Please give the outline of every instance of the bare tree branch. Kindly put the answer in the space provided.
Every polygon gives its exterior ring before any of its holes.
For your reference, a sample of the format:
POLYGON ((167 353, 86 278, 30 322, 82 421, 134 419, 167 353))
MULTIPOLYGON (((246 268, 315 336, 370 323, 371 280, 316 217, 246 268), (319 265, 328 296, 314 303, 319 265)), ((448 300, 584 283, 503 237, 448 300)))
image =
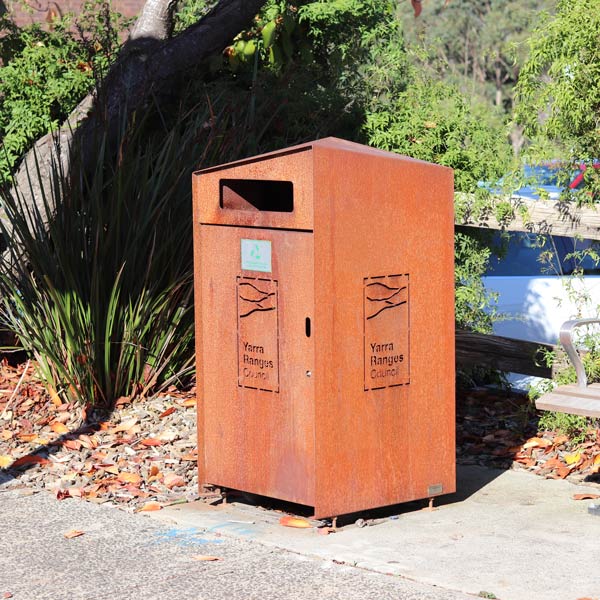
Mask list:
POLYGON ((147 38, 158 40, 163 40, 169 37, 172 31, 173 13, 178 0, 147 0, 140 14, 137 19, 129 37, 129 41, 147 38))

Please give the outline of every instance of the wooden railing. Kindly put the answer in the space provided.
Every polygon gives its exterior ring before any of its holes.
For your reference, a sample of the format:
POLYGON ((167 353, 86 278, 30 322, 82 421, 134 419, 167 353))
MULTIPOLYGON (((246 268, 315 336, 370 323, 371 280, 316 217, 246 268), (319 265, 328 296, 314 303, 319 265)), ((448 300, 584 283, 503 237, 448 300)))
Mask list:
POLYGON ((500 198, 496 199, 496 206, 509 202, 511 210, 507 218, 499 221, 493 208, 488 210, 482 214, 476 214, 474 197, 464 194, 456 194, 457 203, 464 209, 464 215, 456 219, 456 224, 460 225, 476 227, 568 236, 578 236, 589 239, 600 240, 600 207, 590 206, 575 207, 574 203, 542 200, 536 201, 524 199, 514 199, 508 200, 500 198))
MULTIPOLYGON (((600 240, 600 207, 590 206, 577 207, 572 203, 543 200, 535 201, 524 199, 496 199, 497 206, 501 206, 502 211, 491 209, 482 214, 476 213, 474 198, 463 194, 457 194, 457 201, 462 213, 455 221, 457 225, 484 228, 557 235, 600 240), (507 217, 500 220, 496 217, 499 211, 507 217), (510 210, 506 210, 510 204, 510 210)), ((481 334, 463 331, 456 331, 456 363, 464 367, 478 365, 506 371, 551 378, 553 370, 545 366, 542 358, 544 349, 555 350, 554 346, 542 343, 528 342, 498 336, 481 334)))

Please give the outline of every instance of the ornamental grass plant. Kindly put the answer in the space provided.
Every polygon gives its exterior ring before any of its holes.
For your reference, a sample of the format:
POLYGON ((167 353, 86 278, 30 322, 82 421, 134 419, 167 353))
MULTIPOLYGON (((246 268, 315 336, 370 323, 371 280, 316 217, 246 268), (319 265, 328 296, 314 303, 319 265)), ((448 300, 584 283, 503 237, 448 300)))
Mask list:
MULTIPOLYGON (((222 112, 215 112, 215 104, 205 103, 202 109, 168 118, 154 106, 144 117, 123 122, 111 153, 106 133, 99 133, 85 152, 73 145, 68 174, 56 161, 52 166, 52 194, 38 196, 37 206, 28 206, 18 192, 1 191, 4 216, 0 224, 7 246, 0 263, 1 326, 14 333, 23 349, 36 359, 40 376, 51 391, 65 401, 76 401, 101 408, 110 408, 119 397, 144 397, 187 381, 193 371, 193 297, 191 173, 195 167, 231 160, 238 155, 244 136, 231 122, 233 112, 222 102, 222 112), (94 156, 93 168, 85 167, 83 156, 94 156)), ((39 175, 39 171, 28 173, 31 186, 39 175)))

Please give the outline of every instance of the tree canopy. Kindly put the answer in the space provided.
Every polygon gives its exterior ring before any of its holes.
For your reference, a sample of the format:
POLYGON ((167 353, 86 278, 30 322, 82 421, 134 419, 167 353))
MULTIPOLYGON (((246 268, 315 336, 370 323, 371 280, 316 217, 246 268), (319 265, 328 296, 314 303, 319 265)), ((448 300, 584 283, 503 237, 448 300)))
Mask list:
POLYGON ((516 119, 525 126, 525 130, 535 143, 535 148, 542 154, 561 152, 564 158, 587 159, 597 159, 600 155, 600 5, 599 0, 560 0, 555 16, 546 15, 533 31, 528 41, 529 55, 521 71, 517 88, 517 100, 516 119))

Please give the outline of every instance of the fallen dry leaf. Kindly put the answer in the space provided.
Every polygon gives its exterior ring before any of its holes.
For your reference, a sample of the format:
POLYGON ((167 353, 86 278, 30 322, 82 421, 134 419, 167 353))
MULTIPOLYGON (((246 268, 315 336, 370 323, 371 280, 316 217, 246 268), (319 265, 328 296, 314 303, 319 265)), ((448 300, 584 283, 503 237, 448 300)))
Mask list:
POLYGON ((555 474, 561 479, 562 479, 566 478, 569 474, 571 470, 569 467, 561 467, 557 469, 556 468, 555 474))
POLYGON ((566 454, 564 457, 565 462, 569 465, 573 465, 577 463, 578 463, 581 458, 581 453, 574 453, 570 454, 566 454))
POLYGON ((16 436, 21 440, 27 442, 32 442, 37 439, 37 434, 33 434, 21 433, 16 436))
POLYGON ((553 457, 549 459, 542 465, 542 468, 547 469, 553 469, 558 468, 564 465, 561 460, 556 457, 553 457))
POLYGON ((198 460, 198 456, 194 454, 190 453, 189 453, 182 455, 180 458, 180 460, 185 461, 194 461, 198 460))
POLYGON ((164 443, 159 439, 155 438, 146 438, 142 440, 141 439, 141 444, 148 447, 153 446, 160 446, 164 443))
POLYGON ((185 486, 185 481, 183 477, 179 475, 173 473, 169 473, 164 476, 163 482, 166 487, 170 489, 177 486, 185 486))
POLYGON ((574 500, 579 500, 596 499, 600 498, 600 494, 586 493, 580 493, 578 494, 574 494, 573 497, 574 500))
POLYGON ((120 482, 124 483, 137 484, 141 483, 142 477, 138 474, 126 472, 122 472, 118 474, 117 478, 120 482))
POLYGON ((159 503, 155 501, 149 501, 144 504, 138 511, 139 512, 148 512, 160 510, 162 509, 162 505, 159 503))
POLYGON ((105 471, 114 475, 118 475, 119 473, 119 469, 117 465, 111 464, 101 464, 97 465, 94 465, 101 469, 105 471))
POLYGON ((195 398, 191 398, 186 400, 181 404, 185 407, 191 407, 196 406, 196 400, 195 398))
POLYGON ((190 558, 195 561, 217 561, 222 559, 219 557, 208 555, 194 555, 190 558))
POLYGON ((85 532, 83 531, 73 529, 64 534, 64 538, 70 539, 84 535, 85 532))
POLYGON ((312 526, 306 519, 298 517, 288 516, 284 516, 280 518, 279 523, 284 526, 288 527, 299 528, 311 528, 312 526))
POLYGON ((158 437, 159 440, 164 443, 168 443, 173 441, 177 439, 178 435, 176 431, 172 430, 167 430, 162 432, 161 432, 158 437))
POLYGON ((58 407, 62 405, 62 401, 58 394, 54 389, 50 388, 49 393, 51 401, 54 406, 58 407))
POLYGON ((128 431, 132 429, 137 425, 138 421, 136 418, 131 418, 125 421, 124 421, 112 429, 110 433, 115 433, 123 431, 128 431))
POLYGON ((67 448, 71 450, 77 451, 81 449, 82 445, 78 440, 64 440, 63 445, 67 448))
POLYGON ((176 409, 174 406, 171 406, 158 416, 162 419, 174 413, 176 409))
POLYGON ((64 434, 69 432, 69 428, 61 422, 57 421, 54 421, 50 426, 53 432, 57 433, 58 434, 64 434))
POLYGON ((545 448, 552 445, 551 441, 544 438, 534 437, 528 440, 522 447, 525 449, 530 448, 540 447, 541 448, 545 448))
POLYGON ((12 464, 13 460, 12 456, 6 455, 0 455, 0 468, 6 468, 12 464))
POLYGON ((89 436, 84 434, 80 434, 78 438, 84 448, 91 449, 95 449, 98 445, 98 440, 95 435, 89 436))

